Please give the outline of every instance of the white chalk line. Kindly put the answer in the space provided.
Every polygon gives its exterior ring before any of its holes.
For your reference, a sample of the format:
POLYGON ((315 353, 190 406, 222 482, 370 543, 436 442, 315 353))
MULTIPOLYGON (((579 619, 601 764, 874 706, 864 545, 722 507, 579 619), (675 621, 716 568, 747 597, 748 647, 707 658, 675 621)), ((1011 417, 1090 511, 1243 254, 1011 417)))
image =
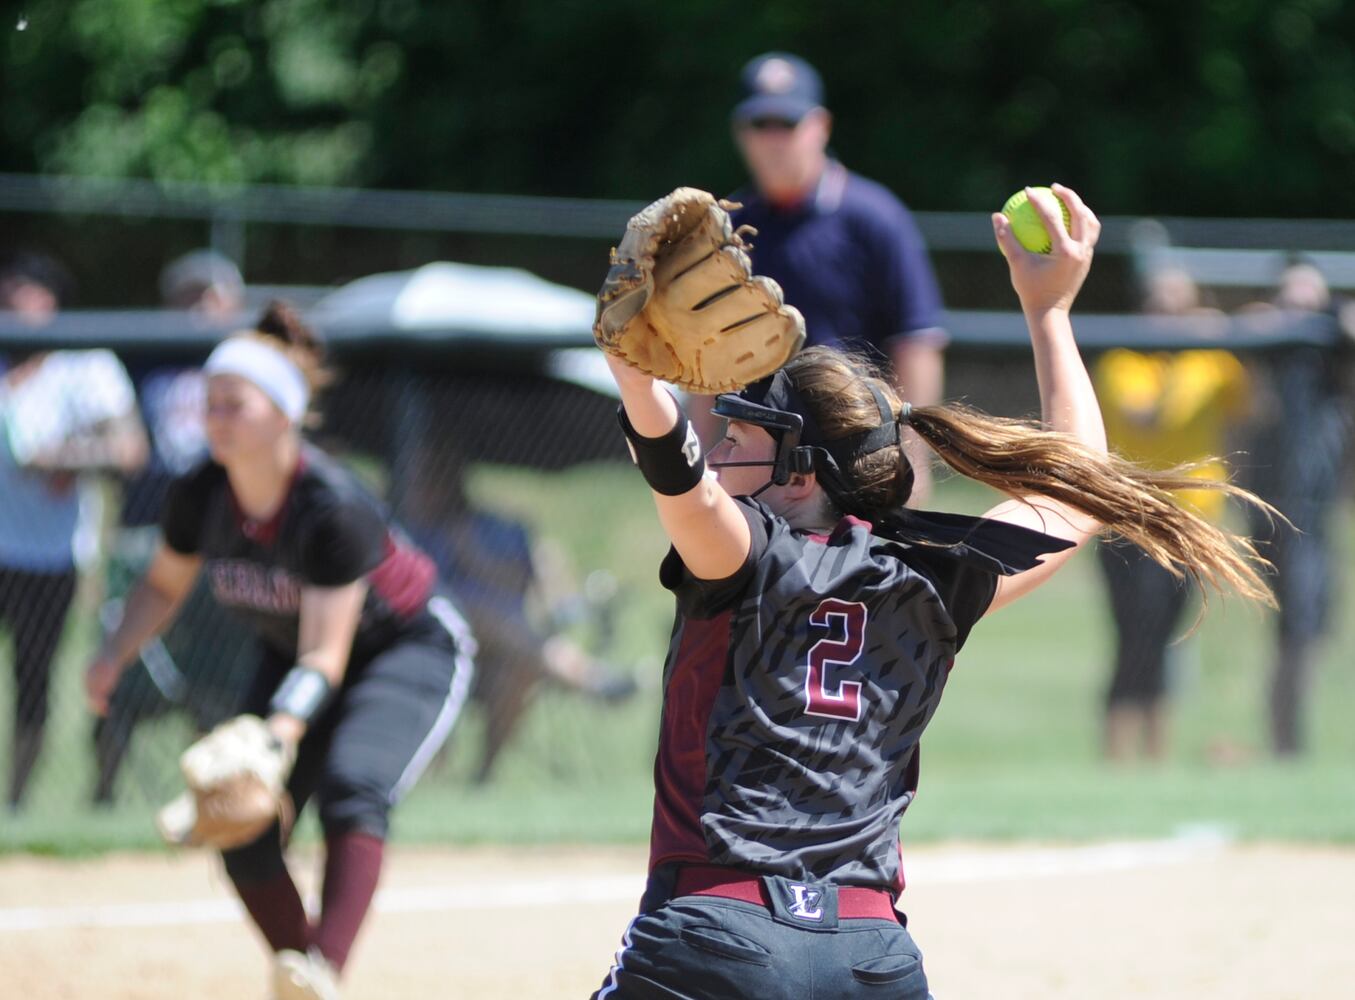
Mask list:
MULTIPOLYGON (((904 861, 908 884, 913 887, 1040 878, 1123 871, 1185 863, 1224 850, 1230 838, 1218 832, 1205 832, 1152 841, 1124 841, 1084 846, 980 850, 904 861)), ((576 877, 561 874, 545 879, 500 882, 490 886, 391 888, 378 892, 374 907, 379 912, 396 914, 446 912, 638 901, 643 888, 642 875, 576 877)), ((149 928, 228 923, 242 919, 243 911, 236 899, 226 898, 143 903, 71 904, 61 906, 0 908, 0 932, 82 928, 87 929, 149 928)))

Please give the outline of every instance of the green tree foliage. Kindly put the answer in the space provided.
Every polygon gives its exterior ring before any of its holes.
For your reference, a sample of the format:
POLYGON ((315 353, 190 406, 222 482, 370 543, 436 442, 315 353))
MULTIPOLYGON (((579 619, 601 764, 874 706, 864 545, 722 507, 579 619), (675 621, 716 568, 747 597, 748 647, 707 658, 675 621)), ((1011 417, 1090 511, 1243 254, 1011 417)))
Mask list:
POLYGON ((748 57, 773 47, 797 51, 823 70, 836 120, 836 148, 851 165, 890 184, 918 208, 989 209, 1019 183, 1063 180, 1085 189, 1105 212, 1330 216, 1355 211, 1355 6, 1336 0, 1011 0, 954 0, 929 4, 868 0, 847 4, 784 0, 735 8, 715 0, 646 5, 633 0, 90 0, 30 0, 25 31, 6 29, 0 47, 0 169, 219 181, 266 181, 644 198, 683 182, 730 190, 743 179, 727 130, 737 71, 748 57))

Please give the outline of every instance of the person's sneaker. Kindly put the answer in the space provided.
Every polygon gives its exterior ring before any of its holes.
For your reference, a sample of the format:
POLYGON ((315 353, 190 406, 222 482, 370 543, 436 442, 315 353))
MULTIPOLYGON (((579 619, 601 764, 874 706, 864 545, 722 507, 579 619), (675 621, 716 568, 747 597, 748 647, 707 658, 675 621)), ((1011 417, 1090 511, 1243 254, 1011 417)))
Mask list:
POLYGON ((274 1000, 338 1000, 339 995, 337 976, 333 968, 324 957, 314 950, 307 953, 291 950, 283 950, 274 957, 274 1000))

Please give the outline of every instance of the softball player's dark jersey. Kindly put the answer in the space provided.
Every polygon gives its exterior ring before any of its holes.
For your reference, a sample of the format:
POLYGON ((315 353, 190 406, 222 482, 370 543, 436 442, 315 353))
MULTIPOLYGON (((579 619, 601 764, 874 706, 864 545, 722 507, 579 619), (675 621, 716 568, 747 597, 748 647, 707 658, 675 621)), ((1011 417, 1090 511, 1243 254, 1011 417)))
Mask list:
POLYGON ((651 846, 651 869, 672 861, 730 865, 804 881, 902 888, 897 825, 915 790, 918 739, 936 708, 955 655, 994 597, 997 576, 940 548, 910 545, 875 536, 866 522, 845 517, 827 538, 796 531, 759 502, 739 498, 754 539, 747 561, 736 574, 720 582, 693 578, 674 549, 665 559, 659 576, 677 598, 677 617, 667 660, 651 846))
POLYGON ((266 523, 250 520, 240 510, 222 466, 210 460, 173 483, 161 522, 167 546, 182 554, 203 556, 206 577, 216 600, 243 618, 273 652, 291 661, 296 657, 301 590, 304 586, 337 587, 365 577, 369 586, 353 645, 353 660, 360 663, 399 639, 423 616, 438 577, 431 560, 388 524, 381 506, 341 466, 318 449, 305 446, 291 489, 276 515, 266 523))

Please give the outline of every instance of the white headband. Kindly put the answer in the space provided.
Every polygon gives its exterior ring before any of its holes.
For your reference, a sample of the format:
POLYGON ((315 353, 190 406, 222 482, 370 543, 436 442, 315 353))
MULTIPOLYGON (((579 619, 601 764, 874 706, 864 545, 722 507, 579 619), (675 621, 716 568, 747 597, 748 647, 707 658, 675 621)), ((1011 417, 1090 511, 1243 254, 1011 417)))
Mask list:
POLYGON ((203 368, 206 375, 229 374, 245 378, 264 392, 293 423, 298 423, 304 418, 309 404, 310 394, 307 381, 301 369, 282 352, 252 338, 237 336, 223 341, 210 354, 203 368))

